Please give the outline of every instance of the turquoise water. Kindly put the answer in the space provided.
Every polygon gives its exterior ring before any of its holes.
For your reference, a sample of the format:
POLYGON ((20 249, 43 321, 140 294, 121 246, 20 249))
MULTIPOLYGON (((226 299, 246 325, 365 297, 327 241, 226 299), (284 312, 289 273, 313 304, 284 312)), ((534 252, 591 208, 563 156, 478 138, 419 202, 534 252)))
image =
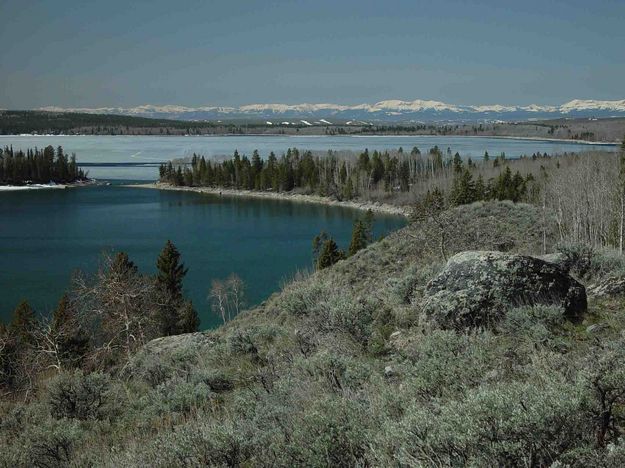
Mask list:
MULTIPOLYGON (((154 191, 113 185, 66 190, 0 192, 0 318, 5 321, 19 300, 26 298, 42 313, 51 310, 66 287, 75 268, 94 272, 102 251, 126 250, 143 271, 153 272, 156 258, 166 240, 170 239, 178 246, 189 269, 185 285, 201 316, 204 329, 216 323, 209 311, 206 296, 212 280, 236 273, 247 283, 249 303, 257 304, 278 289, 281 281, 311 264, 311 239, 322 230, 330 232, 344 249, 349 241, 353 219, 361 214, 355 210, 281 201, 229 198, 189 193, 154 191)), ((503 152, 510 158, 537 152, 556 153, 617 148, 612 145, 591 146, 577 143, 464 137, 408 136, 352 137, 252 136, 155 137, 141 136, 0 136, 0 146, 12 145, 15 149, 62 145, 68 153, 75 152, 80 163, 138 163, 150 166, 115 167, 93 166, 88 167, 91 177, 114 180, 129 179, 152 180, 158 177, 155 163, 196 153, 208 156, 231 155, 235 149, 247 155, 257 148, 264 157, 271 151, 280 154, 289 147, 316 150, 378 150, 419 147, 423 152, 436 145, 468 157, 480 158, 486 150, 493 155, 503 152)), ((398 217, 378 216, 375 233, 382 234, 400 227, 406 222, 398 217)))
MULTIPOLYGON (((350 240, 352 221, 362 213, 356 210, 311 204, 278 201, 220 197, 212 195, 121 187, 113 185, 62 190, 48 190, 0 193, 0 318, 5 322, 20 299, 27 298, 41 313, 51 310, 69 283, 72 272, 77 268, 93 272, 103 251, 125 250, 144 272, 154 272, 156 258, 167 238, 177 245, 189 270, 185 283, 186 292, 193 300, 201 316, 203 329, 209 327, 217 321, 210 313, 206 297, 212 279, 225 277, 236 272, 248 285, 248 299, 251 304, 259 303, 280 287, 281 281, 290 277, 298 270, 311 267, 311 239, 322 230, 332 233, 344 249, 350 240)), ((374 227, 377 235, 397 229, 406 222, 399 217, 378 216, 374 227)))
MULTIPOLYGON (((486 150, 493 156, 504 151, 509 159, 538 152, 551 154, 602 149, 615 150, 616 145, 592 145, 570 142, 520 140, 482 137, 442 136, 206 136, 170 137, 148 136, 0 136, 0 146, 12 145, 16 148, 42 147, 48 145, 63 146, 67 152, 76 152, 79 162, 94 163, 100 162, 117 163, 127 162, 148 164, 191 155, 195 152, 207 156, 231 156, 236 148, 240 153, 250 155, 256 148, 264 158, 272 151, 279 155, 290 147, 313 150, 349 150, 353 151, 398 149, 400 146, 407 150, 416 145, 423 152, 436 145, 445 150, 449 147, 453 153, 458 152, 464 157, 481 158, 486 150)), ((103 179, 131 179, 152 180, 158 177, 157 167, 88 167, 91 177, 103 179)))

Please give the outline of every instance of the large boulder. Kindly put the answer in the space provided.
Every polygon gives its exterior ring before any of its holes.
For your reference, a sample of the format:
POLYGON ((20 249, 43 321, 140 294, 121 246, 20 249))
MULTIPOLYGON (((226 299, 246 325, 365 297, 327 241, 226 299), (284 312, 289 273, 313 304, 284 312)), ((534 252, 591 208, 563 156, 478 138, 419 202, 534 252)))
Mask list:
POLYGON ((533 257, 490 251, 468 251, 457 254, 450 259, 442 272, 430 281, 426 287, 424 297, 423 310, 428 318, 444 328, 463 329, 461 328, 487 326, 499 320, 505 313, 507 309, 523 305, 547 304, 562 307, 565 317, 572 321, 579 321, 587 307, 587 300, 584 286, 571 277, 562 266, 533 257))

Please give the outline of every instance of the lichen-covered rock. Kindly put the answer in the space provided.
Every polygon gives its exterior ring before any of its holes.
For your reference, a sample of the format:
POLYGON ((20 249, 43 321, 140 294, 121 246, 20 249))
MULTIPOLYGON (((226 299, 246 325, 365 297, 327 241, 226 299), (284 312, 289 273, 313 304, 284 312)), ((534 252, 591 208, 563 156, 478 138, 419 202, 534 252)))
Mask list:
POLYGON ((196 352, 201 349, 210 346, 214 343, 214 339, 209 333, 203 332, 190 333, 163 337, 154 339, 148 342, 137 354, 143 353, 154 356, 167 356, 182 352, 186 350, 192 350, 196 352))
POLYGON ((198 332, 157 338, 145 344, 132 358, 124 370, 124 374, 142 379, 155 386, 166 381, 195 362, 200 354, 214 345, 216 341, 209 332, 198 332))
POLYGON ((614 296, 625 295, 625 276, 619 275, 614 275, 603 279, 598 282, 591 285, 587 288, 588 295, 596 297, 610 297, 614 296))
POLYGON ((546 262, 555 264, 562 268, 564 271, 568 272, 571 267, 569 258, 561 252, 554 253, 546 254, 539 256, 535 257, 546 262))
POLYGON ((428 283, 424 295, 423 310, 427 317, 443 328, 463 329, 461 328, 487 326, 499 320, 509 308, 524 305, 546 304, 561 306, 567 319, 578 322, 587 308, 587 300, 584 286, 568 275, 563 267, 534 257, 510 254, 492 251, 469 251, 457 254, 450 259, 442 272, 428 283))

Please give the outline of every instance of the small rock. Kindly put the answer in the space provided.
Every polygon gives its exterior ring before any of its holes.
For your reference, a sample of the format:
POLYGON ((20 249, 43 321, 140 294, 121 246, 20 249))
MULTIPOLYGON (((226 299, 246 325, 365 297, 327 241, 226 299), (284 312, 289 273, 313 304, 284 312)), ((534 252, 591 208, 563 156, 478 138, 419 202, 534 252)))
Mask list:
POLYGON ((600 324, 595 324, 591 325, 586 328, 586 332, 590 334, 597 333, 609 327, 604 323, 598 323, 600 324))
POLYGON ((589 286, 587 289, 589 296, 598 297, 605 297, 616 296, 625 294, 625 277, 623 276, 614 275, 603 279, 600 281, 589 286))

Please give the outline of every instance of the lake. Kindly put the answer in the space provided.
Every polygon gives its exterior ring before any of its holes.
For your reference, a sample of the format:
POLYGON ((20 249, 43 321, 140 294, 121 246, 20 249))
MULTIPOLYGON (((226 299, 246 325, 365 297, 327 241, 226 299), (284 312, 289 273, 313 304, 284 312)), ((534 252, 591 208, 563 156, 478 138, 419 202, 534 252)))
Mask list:
MULTIPOLYGON (((25 297, 42 313, 51 310, 67 287, 73 270, 95 271, 102 251, 123 250, 146 272, 154 272, 156 257, 167 239, 171 239, 179 249, 189 270, 184 286, 200 313, 203 329, 213 326, 217 320, 210 313, 206 298, 212 280, 236 273, 247 283, 249 304, 257 304, 279 288, 281 282, 300 269, 311 268, 311 239, 322 230, 331 233, 342 248, 347 248, 354 218, 362 214, 356 210, 282 201, 219 197, 185 192, 170 192, 123 187, 115 183, 111 186, 100 186, 63 190, 0 192, 0 319, 6 321, 17 303, 25 297)), ((393 136, 371 137, 212 136, 192 137, 95 136, 0 136, 0 146, 11 145, 15 148, 63 146, 67 152, 76 152, 79 162, 96 164, 109 163, 143 163, 149 166, 89 166, 90 176, 119 181, 123 179, 150 180, 157 178, 155 163, 196 153, 210 156, 231 155, 235 149, 247 155, 257 148, 264 157, 271 151, 280 154, 289 147, 317 150, 377 150, 418 147, 425 152, 434 145, 479 159, 486 150, 493 155, 503 152, 510 158, 539 151, 554 153, 617 148, 612 146, 591 146, 577 143, 465 137, 393 136)), ((404 225, 405 219, 391 216, 376 216, 375 235, 387 233, 404 225)))
MULTIPOLYGON (((311 248, 312 238, 322 230, 330 232, 345 249, 350 239, 353 220, 363 212, 357 210, 285 201, 218 197, 213 195, 131 188, 112 185, 59 190, 46 190, 0 193, 0 317, 5 322, 17 303, 26 297, 40 312, 51 310, 69 283, 72 272, 77 268, 93 272, 103 251, 125 250, 142 271, 154 272, 157 255, 167 239, 171 239, 178 248, 189 271, 184 283, 187 294, 192 298, 201 316, 203 329, 217 322, 210 313, 206 298, 212 278, 224 278, 234 271, 247 283, 249 304, 255 304, 265 299, 298 270, 310 268, 312 261, 311 248)), ((387 233, 404 225, 405 221, 398 217, 377 215, 375 223, 376 235, 387 233)))
POLYGON ((493 156, 504 152, 509 159, 538 152, 551 154, 602 149, 615 150, 617 145, 590 145, 576 142, 457 136, 186 136, 0 136, 0 147, 11 145, 15 148, 44 147, 48 145, 63 146, 66 152, 77 154, 78 161, 84 163, 126 163, 143 164, 147 166, 117 167, 86 167, 91 177, 102 179, 124 179, 151 180, 158 177, 156 163, 175 158, 187 157, 195 153, 207 156, 231 156, 236 148, 242 154, 250 155, 256 148, 264 158, 273 150, 278 156, 291 147, 310 150, 342 150, 361 151, 367 148, 371 151, 396 149, 402 146, 406 151, 416 146, 423 152, 436 145, 444 150, 448 148, 464 157, 481 158, 486 150, 493 156))

